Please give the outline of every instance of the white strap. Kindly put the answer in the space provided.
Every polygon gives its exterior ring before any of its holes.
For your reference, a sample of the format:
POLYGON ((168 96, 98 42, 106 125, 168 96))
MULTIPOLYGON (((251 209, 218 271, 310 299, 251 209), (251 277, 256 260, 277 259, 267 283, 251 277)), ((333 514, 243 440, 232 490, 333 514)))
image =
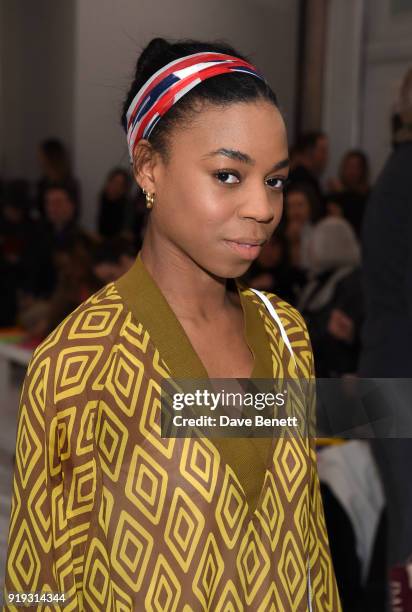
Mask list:
MULTIPOLYGON (((250 288, 263 302, 270 313, 274 319, 277 323, 281 333, 283 339, 285 344, 288 348, 294 360, 296 366, 296 361, 293 350, 286 332, 281 322, 280 318, 272 304, 265 294, 255 289, 250 288)), ((309 612, 312 612, 312 596, 311 579, 310 566, 309 553, 307 559, 307 570, 308 592, 308 608, 309 612)))
POLYGON ((290 352, 292 357, 296 362, 293 350, 286 332, 281 322, 280 318, 272 304, 266 295, 256 289, 250 288, 250 290, 254 292, 262 300, 272 316, 278 324, 281 334, 285 344, 290 352))
POLYGON ((308 556, 308 598, 309 612, 312 612, 312 593, 311 582, 310 565, 309 554, 308 556))

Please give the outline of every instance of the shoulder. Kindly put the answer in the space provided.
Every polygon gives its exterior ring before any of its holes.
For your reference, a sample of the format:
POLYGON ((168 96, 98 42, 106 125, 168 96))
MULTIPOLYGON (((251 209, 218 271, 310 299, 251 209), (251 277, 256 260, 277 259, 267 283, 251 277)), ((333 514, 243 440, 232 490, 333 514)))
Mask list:
POLYGON ((89 362, 99 360, 114 343, 119 333, 120 326, 127 314, 124 304, 113 283, 108 284, 93 294, 62 320, 52 332, 36 347, 29 364, 27 375, 33 376, 33 371, 43 368, 54 372, 54 378, 59 376, 72 378, 78 376, 83 378, 89 362))

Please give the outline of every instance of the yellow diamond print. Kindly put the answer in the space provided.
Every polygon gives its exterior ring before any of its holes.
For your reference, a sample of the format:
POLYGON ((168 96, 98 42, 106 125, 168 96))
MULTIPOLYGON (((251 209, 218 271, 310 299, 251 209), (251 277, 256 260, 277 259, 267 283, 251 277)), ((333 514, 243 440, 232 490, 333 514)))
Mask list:
POLYGON ((8 564, 8 570, 13 579, 14 586, 20 591, 26 592, 35 591, 37 586, 41 568, 40 558, 39 558, 34 541, 26 520, 24 519, 21 524, 19 530, 15 535, 13 544, 9 553, 8 564))
POLYGON ((105 402, 100 401, 97 429, 97 433, 98 447, 101 459, 101 464, 104 471, 111 480, 116 482, 118 480, 122 464, 128 437, 128 429, 124 424, 105 402))
POLYGON ((274 551, 278 543, 283 523, 284 523, 285 515, 284 509, 279 496, 279 492, 272 474, 273 473, 267 472, 265 478, 263 498, 260 509, 256 510, 257 516, 261 519, 263 528, 265 531, 271 543, 271 549, 274 551))
POLYGON ((288 598, 290 603, 291 609, 295 609, 306 591, 306 569, 303 562, 304 556, 301 549, 297 545, 292 532, 287 532, 282 549, 281 558, 278 565, 278 569, 283 581, 288 598))
POLYGON ((176 612, 181 594, 181 586, 176 575, 164 556, 159 554, 153 574, 151 578, 148 591, 145 600, 145 612, 176 612))
POLYGON ((98 611, 108 609, 109 598, 110 594, 110 575, 109 571, 110 565, 105 548, 102 542, 95 537, 92 541, 84 566, 84 582, 85 588, 82 590, 91 610, 98 612, 98 611))
POLYGON ((82 339, 103 337, 110 334, 123 308, 122 304, 102 305, 92 306, 84 310, 78 315, 69 331, 68 336, 68 340, 77 339, 82 339))
POLYGON ((120 331, 120 337, 125 337, 132 344, 145 353, 146 351, 149 340, 149 334, 147 330, 143 331, 143 327, 141 323, 136 326, 132 321, 132 313, 129 313, 126 318, 124 322, 120 331))
POLYGON ((209 502, 210 502, 214 493, 217 480, 220 460, 219 454, 216 448, 207 438, 195 439, 189 438, 185 440, 180 466, 180 472, 193 487, 209 502))
POLYGON ((25 405, 23 405, 21 410, 20 421, 16 446, 16 462, 23 488, 25 488, 35 467, 42 453, 42 446, 34 428, 33 428, 25 405))
POLYGON ((198 544, 201 537, 205 522, 205 517, 182 488, 176 487, 170 509, 165 531, 165 541, 184 571, 187 572, 198 544))
POLYGON ((82 393, 90 376, 95 369, 103 351, 103 346, 77 346, 66 348, 59 352, 56 367, 54 393, 54 401, 57 402, 68 397, 82 393))
POLYGON ((147 453, 142 448, 135 446, 130 466, 125 489, 126 495, 149 520, 154 524, 158 524, 164 507, 168 478, 167 472, 147 453))
POLYGON ((301 497, 294 513, 294 522, 296 526, 301 539, 302 544, 304 544, 308 536, 309 526, 309 498, 308 487, 305 487, 302 493, 301 497))
POLYGON ((123 510, 120 516, 113 542, 113 548, 111 552, 111 560, 113 567, 132 590, 139 591, 141 587, 143 579, 147 569, 148 563, 153 547, 153 538, 150 533, 145 530, 142 525, 131 516, 127 512, 123 510))
POLYGON ((40 474, 38 479, 32 487, 28 501, 28 511, 31 523, 34 527, 37 537, 45 553, 48 552, 51 546, 51 529, 50 531, 51 522, 50 513, 48 505, 49 498, 46 483, 46 474, 44 470, 40 474))
POLYGON ((231 580, 228 581, 216 607, 215 612, 244 612, 244 607, 237 590, 231 580))
POLYGON ((262 603, 259 607, 257 612, 283 612, 284 608, 280 599, 278 592, 278 589, 273 582, 267 593, 262 603))
POLYGON ((207 540, 200 562, 193 581, 193 591, 205 609, 209 609, 214 597, 215 593, 224 571, 224 562, 222 556, 219 551, 214 535, 210 533, 207 540))
POLYGON ((268 555, 257 531, 252 522, 250 520, 248 529, 242 540, 239 551, 237 556, 236 563, 247 603, 250 605, 266 576, 270 567, 270 561, 268 555))
POLYGON ((222 536, 229 549, 233 548, 239 536, 244 521, 247 514, 248 508, 244 495, 239 482, 229 465, 226 465, 224 481, 216 509, 215 517, 222 536))
POLYGON ((160 396, 161 390, 159 385, 154 379, 149 380, 139 425, 139 430, 143 437, 168 459, 172 456, 175 443, 175 438, 167 438, 163 439, 161 436, 160 417, 160 411, 161 407, 160 396))
POLYGON ((281 482, 284 491, 290 503, 297 490, 302 482, 306 477, 306 467, 307 461, 304 461, 302 455, 298 446, 291 441, 281 437, 277 442, 274 457, 275 468, 281 482))
POLYGON ((77 516, 88 511, 92 510, 94 502, 94 496, 96 488, 96 469, 94 459, 86 463, 82 464, 75 467, 72 472, 72 478, 67 505, 67 517, 77 516))
POLYGON ((144 374, 144 364, 131 353, 123 345, 118 345, 116 355, 114 359, 105 385, 113 397, 117 406, 129 417, 134 415, 140 392, 144 374))

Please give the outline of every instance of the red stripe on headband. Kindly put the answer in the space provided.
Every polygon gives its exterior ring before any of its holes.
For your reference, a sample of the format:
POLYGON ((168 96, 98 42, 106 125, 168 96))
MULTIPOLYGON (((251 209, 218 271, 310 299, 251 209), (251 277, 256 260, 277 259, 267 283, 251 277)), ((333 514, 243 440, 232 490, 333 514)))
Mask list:
POLYGON ((201 54, 196 54, 195 56, 182 58, 182 60, 171 65, 167 65, 147 87, 142 91, 127 124, 127 128, 128 130, 134 119, 140 104, 140 101, 144 99, 158 84, 160 82, 172 73, 202 62, 207 61, 232 60, 231 66, 247 67, 255 71, 257 70, 253 65, 246 61, 231 55, 210 52, 206 52, 201 54))
POLYGON ((158 114, 162 116, 170 109, 173 104, 176 94, 183 89, 184 89, 192 82, 199 79, 203 81, 211 77, 221 74, 230 73, 236 65, 234 63, 229 65, 225 64, 210 66, 203 69, 174 84, 154 105, 152 109, 147 114, 142 121, 135 137, 135 142, 137 142, 142 136, 147 126, 151 121, 154 115, 158 114))

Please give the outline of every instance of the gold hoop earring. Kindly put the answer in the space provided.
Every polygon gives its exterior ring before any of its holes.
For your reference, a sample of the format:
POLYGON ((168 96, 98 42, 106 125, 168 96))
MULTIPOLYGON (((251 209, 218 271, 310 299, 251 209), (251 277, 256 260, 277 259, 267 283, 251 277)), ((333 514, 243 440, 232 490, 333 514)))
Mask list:
POLYGON ((155 197, 155 193, 153 193, 151 194, 144 191, 144 192, 146 196, 146 207, 150 209, 153 207, 155 197))

